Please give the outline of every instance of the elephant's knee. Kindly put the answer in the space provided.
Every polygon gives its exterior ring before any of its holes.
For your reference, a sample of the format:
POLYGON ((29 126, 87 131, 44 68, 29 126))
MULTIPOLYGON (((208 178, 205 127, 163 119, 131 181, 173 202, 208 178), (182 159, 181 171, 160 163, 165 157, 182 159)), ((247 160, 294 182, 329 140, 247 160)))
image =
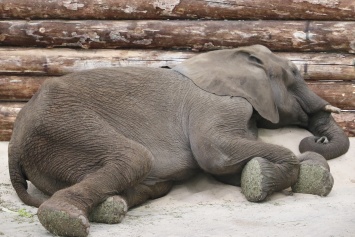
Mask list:
POLYGON ((96 172, 101 172, 105 176, 110 176, 114 180, 113 182, 117 184, 121 187, 125 187, 127 183, 132 184, 136 184, 142 181, 151 170, 153 165, 154 158, 152 154, 147 148, 140 144, 134 141, 128 141, 125 143, 120 144, 114 148, 110 154, 105 154, 102 159, 103 161, 102 167, 96 172))
POLYGON ((138 169, 145 173, 149 172, 152 169, 154 158, 153 154, 146 148, 142 146, 142 147, 137 150, 136 152, 140 153, 139 154, 134 156, 136 158, 131 161, 134 162, 137 166, 138 164, 138 169))
POLYGON ((140 180, 148 174, 151 170, 153 166, 153 164, 154 158, 151 152, 143 146, 137 144, 137 146, 130 148, 123 152, 125 153, 122 157, 121 155, 120 159, 115 163, 120 167, 121 173, 124 169, 126 174, 131 174, 131 178, 135 180, 136 179, 140 180))

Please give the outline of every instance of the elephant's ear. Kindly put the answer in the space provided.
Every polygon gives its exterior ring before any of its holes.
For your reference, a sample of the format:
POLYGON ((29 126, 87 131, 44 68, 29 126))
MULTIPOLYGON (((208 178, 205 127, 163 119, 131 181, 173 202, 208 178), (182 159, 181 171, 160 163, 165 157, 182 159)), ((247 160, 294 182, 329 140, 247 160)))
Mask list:
POLYGON ((279 119, 278 111, 276 107, 269 77, 263 61, 258 55, 258 50, 249 50, 250 46, 245 48, 213 51, 195 56, 187 60, 172 69, 191 79, 197 86, 206 91, 217 95, 226 96, 235 96, 242 97, 249 101, 257 112, 264 118, 274 123, 278 123, 279 119))

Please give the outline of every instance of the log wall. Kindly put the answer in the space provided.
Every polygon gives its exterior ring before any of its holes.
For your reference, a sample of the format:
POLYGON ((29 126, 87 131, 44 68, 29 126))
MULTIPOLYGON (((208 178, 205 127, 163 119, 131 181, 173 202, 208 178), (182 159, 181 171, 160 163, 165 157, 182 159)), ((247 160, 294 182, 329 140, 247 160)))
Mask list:
POLYGON ((147 66, 152 67, 173 66, 203 51, 237 47, 254 44, 263 44, 281 56, 289 59, 295 63, 311 89, 335 106, 340 107, 344 112, 334 117, 350 137, 355 135, 355 0, 268 0, 266 5, 264 0, 155 0, 151 1, 139 0, 62 0, 58 1, 36 0, 1 0, 0 8, 0 140, 10 140, 13 123, 22 106, 31 98, 45 80, 71 72, 100 67, 135 66, 147 66))
POLYGON ((105 48, 116 49, 128 48, 133 49, 151 49, 184 50, 203 51, 230 48, 254 44, 262 44, 275 51, 287 51, 318 52, 333 51, 347 53, 355 53, 355 22, 351 21, 277 21, 273 20, 267 21, 208 21, 204 20, 198 21, 173 21, 143 20, 103 21, 97 20, 75 21, 51 20, 37 20, 35 21, 0 21, 0 46, 41 47, 64 47, 90 49, 101 49, 105 48))
POLYGON ((228 0, 152 0, 148 1, 144 0, 62 0, 55 1, 41 0, 19 0, 15 1, 11 0, 2 0, 0 3, 0 16, 4 19, 76 19, 84 20, 91 19, 124 20, 131 19, 135 20, 140 19, 194 19, 239 20, 241 19, 286 20, 355 20, 355 2, 352 0, 267 0, 228 0))

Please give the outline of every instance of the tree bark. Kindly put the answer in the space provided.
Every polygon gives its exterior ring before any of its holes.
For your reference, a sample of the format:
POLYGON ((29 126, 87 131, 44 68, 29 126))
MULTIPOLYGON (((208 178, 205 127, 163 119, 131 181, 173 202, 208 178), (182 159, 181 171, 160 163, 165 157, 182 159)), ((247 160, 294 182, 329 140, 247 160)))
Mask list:
POLYGON ((299 51, 306 52, 311 51, 316 52, 333 51, 345 53, 355 53, 355 22, 334 21, 153 21, 62 21, 57 20, 53 21, 0 21, 0 46, 45 47, 51 48, 56 47, 89 48, 93 49, 108 48, 115 49, 119 48, 142 49, 180 49, 200 51, 229 48, 255 44, 262 44, 275 51, 299 51))
MULTIPOLYGON (((0 48, 0 73, 8 75, 39 75, 54 76, 63 75, 71 72, 100 67, 136 66, 160 67, 165 66, 174 66, 191 57, 198 54, 194 52, 178 51, 146 50, 84 50, 62 49, 0 48)), ((280 56, 289 59, 297 65, 301 73, 306 80, 355 80, 355 55, 351 54, 323 53, 275 53, 280 56)))
POLYGON ((267 3, 263 0, 216 0, 212 1, 208 0, 155 0, 151 1, 141 0, 123 0, 119 1, 109 0, 71 0, 65 1, 29 0, 2 0, 0 3, 0 14, 2 18, 7 19, 107 19, 115 20, 128 19, 291 19, 298 20, 302 19, 311 20, 355 20, 355 3, 351 0, 339 0, 335 1, 325 0, 319 0, 315 1, 309 0, 268 0, 267 3))

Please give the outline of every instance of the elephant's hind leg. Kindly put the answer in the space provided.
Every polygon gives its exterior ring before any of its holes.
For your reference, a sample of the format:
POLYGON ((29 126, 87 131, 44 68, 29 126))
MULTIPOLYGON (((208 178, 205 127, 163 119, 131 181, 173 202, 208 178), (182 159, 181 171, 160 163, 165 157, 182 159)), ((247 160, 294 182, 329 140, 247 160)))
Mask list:
POLYGON ((172 182, 163 182, 157 183, 153 185, 139 184, 126 190, 119 195, 117 195, 107 198, 104 202, 97 206, 93 209, 89 216, 89 220, 93 222, 112 224, 119 223, 121 222, 127 212, 128 208, 131 208, 138 205, 142 204, 148 200, 158 198, 168 193, 172 186, 172 182))
POLYGON ((67 188, 58 191, 49 199, 42 204, 38 210, 38 217, 43 226, 55 235, 76 236, 87 236, 89 231, 88 213, 95 207, 106 199, 119 193, 141 182, 150 171, 153 159, 152 155, 146 148, 139 144, 122 136, 116 134, 115 140, 99 140, 97 145, 101 152, 96 153, 97 159, 102 160, 100 163, 101 167, 94 172, 88 174, 79 182, 67 188))
POLYGON ((104 223, 109 224, 116 224, 121 222, 125 216, 128 210, 128 208, 127 201, 120 195, 116 195, 108 198, 103 202, 97 206, 90 212, 89 217, 90 222, 104 223))

